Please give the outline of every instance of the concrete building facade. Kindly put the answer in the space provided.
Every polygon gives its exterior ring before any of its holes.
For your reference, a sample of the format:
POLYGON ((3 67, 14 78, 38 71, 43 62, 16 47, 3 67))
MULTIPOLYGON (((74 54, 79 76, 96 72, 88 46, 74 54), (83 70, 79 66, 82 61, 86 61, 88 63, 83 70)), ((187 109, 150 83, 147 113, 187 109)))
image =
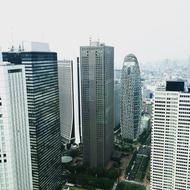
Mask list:
POLYGON ((30 145, 29 132, 28 113, 27 100, 26 87, 25 70, 24 66, 20 65, 12 65, 9 63, 0 63, 0 190, 32 190, 32 177, 31 158, 30 145))
POLYGON ((152 129, 151 140, 151 179, 150 190, 156 190, 160 189, 165 190, 190 190, 190 171, 189 167, 190 159, 190 148, 189 150, 190 142, 190 93, 187 92, 184 87, 181 88, 179 82, 172 82, 173 84, 169 82, 165 90, 157 91, 155 93, 153 107, 152 129))
POLYGON ((113 146, 114 115, 114 48, 98 42, 91 42, 89 46, 84 46, 80 47, 80 60, 81 82, 81 97, 82 119, 83 149, 84 163, 92 167, 102 166, 103 168, 107 164, 111 157, 113 146))

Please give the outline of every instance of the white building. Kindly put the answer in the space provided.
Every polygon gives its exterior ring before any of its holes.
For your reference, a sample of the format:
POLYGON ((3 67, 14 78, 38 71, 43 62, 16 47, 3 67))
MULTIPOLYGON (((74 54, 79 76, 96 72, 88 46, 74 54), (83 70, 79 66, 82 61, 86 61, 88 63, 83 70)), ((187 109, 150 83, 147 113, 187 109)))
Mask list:
POLYGON ((190 94, 185 91, 183 86, 183 82, 174 82, 169 81, 171 82, 167 82, 166 90, 156 91, 155 94, 153 108, 152 128, 151 145, 151 181, 150 190, 190 190, 190 94))
POLYGON ((32 190, 32 181, 31 158, 30 152, 29 131, 28 116, 27 101, 26 92, 25 71, 24 66, 17 65, 17 66, 6 63, 0 63, 0 190, 32 190))
POLYGON ((63 61, 59 61, 58 64, 58 69, 59 95, 60 115, 61 132, 62 140, 65 143, 75 142, 76 144, 80 143, 80 135, 79 130, 80 132, 79 115, 79 91, 78 74, 78 70, 77 63, 73 65, 73 61, 69 60, 65 60, 63 61))

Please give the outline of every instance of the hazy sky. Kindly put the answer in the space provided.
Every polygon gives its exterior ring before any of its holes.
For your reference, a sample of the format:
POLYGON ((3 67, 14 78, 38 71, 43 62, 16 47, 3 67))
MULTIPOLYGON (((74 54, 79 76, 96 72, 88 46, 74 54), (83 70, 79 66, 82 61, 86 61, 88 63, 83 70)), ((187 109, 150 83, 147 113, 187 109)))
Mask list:
POLYGON ((58 52, 59 57, 72 58, 79 55, 79 46, 88 44, 90 35, 94 40, 99 39, 107 44, 115 47, 115 61, 117 65, 121 65, 126 54, 133 53, 137 56, 140 62, 147 62, 162 59, 169 58, 173 59, 178 58, 182 58, 186 59, 190 52, 190 0, 0 0, 0 46, 5 50, 12 42, 17 43, 23 40, 36 41, 44 41, 49 42, 51 50, 58 52))

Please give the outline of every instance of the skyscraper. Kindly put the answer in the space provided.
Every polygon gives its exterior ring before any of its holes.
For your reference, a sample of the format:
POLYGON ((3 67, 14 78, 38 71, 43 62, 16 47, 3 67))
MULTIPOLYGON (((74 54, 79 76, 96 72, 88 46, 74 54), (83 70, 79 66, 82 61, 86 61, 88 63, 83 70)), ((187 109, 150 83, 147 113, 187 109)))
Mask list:
POLYGON ((166 90, 156 91, 155 94, 153 106, 152 132, 151 135, 151 180, 150 189, 153 190, 163 189, 164 190, 190 190, 190 170, 189 166, 190 158, 190 148, 189 150, 190 142, 190 93, 184 89, 184 82, 180 81, 168 81, 167 83, 166 90))
POLYGON ((20 65, 12 65, 9 63, 0 63, 0 190, 32 190, 32 176, 31 159, 30 148, 29 133, 28 114, 27 103, 26 88, 25 71, 24 66, 20 65))
POLYGON ((80 57, 81 79, 81 90, 82 122, 83 144, 83 151, 84 163, 90 166, 90 167, 105 166, 109 160, 111 156, 113 144, 114 115, 114 48, 98 42, 91 42, 89 46, 84 46, 80 47, 80 57))
MULTIPOLYGON (((75 77, 75 80, 78 85, 77 84, 78 89, 76 88, 74 89, 78 91, 77 92, 76 94, 78 94, 78 107, 79 115, 78 113, 79 119, 79 128, 80 142, 82 141, 82 127, 81 120, 82 114, 81 116, 82 111, 80 110, 82 110, 81 105, 81 81, 80 66, 80 57, 77 57, 77 77, 75 77)), ((77 103, 77 100, 76 101, 77 103)))
POLYGON ((141 93, 141 84, 140 71, 138 61, 135 55, 131 54, 129 54, 124 58, 123 69, 122 67, 121 86, 121 118, 120 123, 121 127, 122 137, 128 139, 133 140, 137 138, 138 138, 141 118, 141 98, 142 100, 141 93))
POLYGON ((17 65, 25 65, 26 75, 27 98, 29 117, 29 125, 31 148, 32 169, 33 185, 33 190, 55 190, 60 186, 61 182, 61 144, 60 127, 59 104, 58 79, 57 62, 57 53, 49 51, 49 47, 48 44, 42 43, 37 43, 34 42, 30 43, 23 43, 21 48, 17 51, 13 49, 9 52, 3 52, 3 60, 8 61, 17 65))
POLYGON ((115 132, 119 130, 118 129, 120 128, 120 116, 121 112, 120 114, 121 109, 120 109, 121 93, 121 76, 122 70, 120 69, 114 69, 114 98, 115 106, 114 104, 115 114, 115 125, 114 130, 115 132))
POLYGON ((120 127, 120 109, 121 93, 121 87, 120 80, 115 80, 114 83, 114 98, 115 106, 114 104, 115 110, 115 122, 114 131, 117 131, 120 127))
POLYGON ((78 144, 79 142, 80 144, 79 123, 79 103, 78 99, 79 93, 78 88, 79 90, 78 81, 78 71, 77 62, 74 66, 73 61, 69 60, 65 60, 63 61, 59 61, 58 64, 58 68, 59 88, 59 93, 60 113, 61 133, 63 143, 70 143, 74 142, 78 144))
POLYGON ((120 82, 121 81, 122 69, 114 69, 114 78, 115 80, 120 82))

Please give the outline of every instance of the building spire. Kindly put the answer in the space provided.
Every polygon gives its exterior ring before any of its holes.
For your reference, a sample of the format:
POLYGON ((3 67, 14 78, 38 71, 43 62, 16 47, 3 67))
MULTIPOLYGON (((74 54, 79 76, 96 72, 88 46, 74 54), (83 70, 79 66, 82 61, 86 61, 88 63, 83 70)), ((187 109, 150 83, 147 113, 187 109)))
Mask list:
POLYGON ((91 47, 92 41, 92 37, 90 35, 89 40, 89 44, 91 47))

